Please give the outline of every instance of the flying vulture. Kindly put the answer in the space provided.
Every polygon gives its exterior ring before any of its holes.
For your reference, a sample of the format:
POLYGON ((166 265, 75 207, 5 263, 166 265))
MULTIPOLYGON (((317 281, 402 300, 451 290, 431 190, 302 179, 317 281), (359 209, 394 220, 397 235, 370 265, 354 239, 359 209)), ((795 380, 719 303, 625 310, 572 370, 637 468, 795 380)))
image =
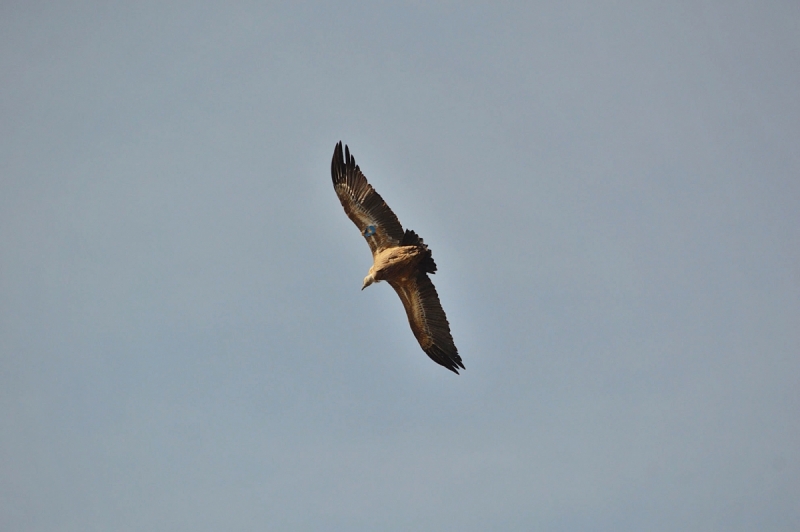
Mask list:
POLYGON ((435 289, 428 275, 435 273, 437 268, 429 248, 414 231, 402 228, 398 218, 368 182, 345 145, 343 153, 341 140, 335 147, 331 167, 333 186, 347 215, 355 224, 370 247, 373 257, 373 264, 363 282, 362 290, 375 282, 386 281, 394 288, 404 305, 412 331, 424 351, 433 361, 458 374, 458 368, 465 368, 452 338, 448 322, 435 289))

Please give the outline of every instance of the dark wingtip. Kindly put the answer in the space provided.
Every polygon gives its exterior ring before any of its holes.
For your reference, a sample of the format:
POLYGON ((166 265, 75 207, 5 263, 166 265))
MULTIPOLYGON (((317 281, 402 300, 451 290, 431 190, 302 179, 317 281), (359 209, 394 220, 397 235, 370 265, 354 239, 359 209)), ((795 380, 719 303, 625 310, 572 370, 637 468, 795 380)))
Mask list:
POLYGON ((440 364, 444 367, 455 373, 456 375, 460 375, 459 370, 459 366, 463 371, 465 369, 463 365, 460 360, 450 365, 440 364))
POLYGON ((336 181, 337 175, 341 175, 349 170, 358 170, 355 159, 350 153, 348 145, 344 145, 344 151, 341 139, 336 145, 334 150, 331 167, 332 175, 335 183, 336 181))
POLYGON ((465 371, 465 367, 460 356, 458 355, 457 350, 451 353, 447 353, 435 344, 425 351, 428 356, 435 362, 440 365, 459 375, 458 367, 465 371))
POLYGON ((335 186, 337 182, 337 178, 344 166, 344 160, 342 154, 342 142, 340 141, 336 144, 332 158, 331 166, 331 170, 332 180, 335 186))

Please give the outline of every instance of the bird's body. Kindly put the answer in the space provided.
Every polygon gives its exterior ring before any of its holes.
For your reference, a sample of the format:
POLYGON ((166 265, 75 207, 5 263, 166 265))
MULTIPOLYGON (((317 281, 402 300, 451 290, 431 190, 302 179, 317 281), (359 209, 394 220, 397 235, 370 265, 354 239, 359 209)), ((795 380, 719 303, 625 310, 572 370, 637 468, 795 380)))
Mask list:
POLYGON ((373 264, 364 280, 362 290, 375 282, 387 281, 398 294, 405 307, 411 328, 420 345, 432 360, 456 373, 464 367, 450 332, 449 325, 435 289, 428 275, 435 273, 437 268, 428 247, 414 231, 403 229, 395 215, 381 197, 366 180, 346 146, 343 153, 341 141, 334 150, 331 169, 334 188, 348 216, 357 226, 366 240, 373 254, 373 264))
POLYGON ((374 258, 373 265, 369 271, 369 275, 373 277, 374 281, 380 281, 392 279, 399 281, 405 281, 417 274, 417 266, 425 254, 424 248, 417 246, 397 246, 399 247, 388 248, 381 251, 374 258))

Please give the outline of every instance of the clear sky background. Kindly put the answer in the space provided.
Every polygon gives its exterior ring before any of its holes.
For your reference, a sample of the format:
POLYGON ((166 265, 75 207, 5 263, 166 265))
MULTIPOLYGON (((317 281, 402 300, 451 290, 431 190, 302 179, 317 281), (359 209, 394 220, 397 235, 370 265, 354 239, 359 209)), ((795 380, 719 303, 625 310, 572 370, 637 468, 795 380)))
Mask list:
POLYGON ((0 529, 12 531, 424 530, 793 531, 800 530, 800 8, 796 0, 675 2, 591 1, 500 3, 37 2, 2 2, 0 25, 0 529), (367 245, 341 208, 330 181, 330 158, 338 140, 347 142, 367 177, 407 227, 416 230, 430 246, 440 271, 433 277, 467 370, 459 377, 429 360, 416 343, 397 295, 384 283, 359 291, 372 260, 367 245))

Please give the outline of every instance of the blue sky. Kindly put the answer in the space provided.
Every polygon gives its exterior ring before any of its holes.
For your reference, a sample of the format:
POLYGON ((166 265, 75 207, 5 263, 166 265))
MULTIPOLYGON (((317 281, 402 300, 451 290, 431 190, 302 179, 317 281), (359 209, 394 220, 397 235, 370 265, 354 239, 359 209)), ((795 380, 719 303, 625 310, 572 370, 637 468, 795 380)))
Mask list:
POLYGON ((0 10, 0 517, 9 531, 145 530, 797 530, 800 525, 800 178, 800 7, 794 2, 701 2, 650 4, 633 2, 419 3, 6 2, 0 10), (343 212, 330 183, 330 157, 337 140, 347 143, 367 177, 405 225, 425 238, 440 269, 434 280, 466 368, 459 377, 431 362, 417 346, 397 295, 384 283, 359 291, 371 261, 368 247, 343 212))

